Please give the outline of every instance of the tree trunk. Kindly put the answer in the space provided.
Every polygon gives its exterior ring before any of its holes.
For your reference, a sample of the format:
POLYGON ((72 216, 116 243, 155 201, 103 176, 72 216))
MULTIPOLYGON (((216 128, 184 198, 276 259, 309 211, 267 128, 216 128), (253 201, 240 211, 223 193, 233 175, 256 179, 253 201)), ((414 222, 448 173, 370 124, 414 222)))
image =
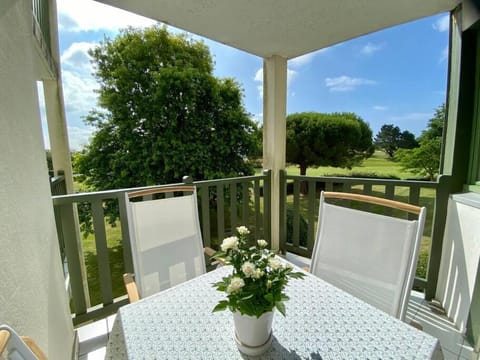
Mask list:
MULTIPOLYGON (((307 181, 302 181, 300 184, 300 193, 304 195, 307 194, 308 190, 308 185, 307 181)), ((304 164, 299 164, 300 168, 300 175, 306 175, 307 166, 304 164)))

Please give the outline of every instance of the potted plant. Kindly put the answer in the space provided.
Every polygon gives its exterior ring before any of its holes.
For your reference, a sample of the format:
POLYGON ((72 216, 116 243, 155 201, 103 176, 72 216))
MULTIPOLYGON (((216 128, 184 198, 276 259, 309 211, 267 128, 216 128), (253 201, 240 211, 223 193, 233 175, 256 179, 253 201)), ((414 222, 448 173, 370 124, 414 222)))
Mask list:
POLYGON ((213 310, 214 312, 229 309, 233 312, 237 345, 241 351, 249 355, 258 355, 267 350, 271 343, 271 327, 273 319, 273 312, 275 308, 285 317, 285 307, 284 302, 289 299, 284 290, 290 278, 301 278, 306 275, 301 272, 295 272, 292 266, 278 258, 273 251, 267 249, 268 244, 265 240, 249 241, 250 231, 245 226, 241 226, 236 229, 239 236, 232 236, 224 239, 221 245, 221 251, 214 253, 214 258, 222 259, 225 264, 234 266, 232 273, 213 285, 218 290, 226 293, 227 299, 219 302, 213 310))

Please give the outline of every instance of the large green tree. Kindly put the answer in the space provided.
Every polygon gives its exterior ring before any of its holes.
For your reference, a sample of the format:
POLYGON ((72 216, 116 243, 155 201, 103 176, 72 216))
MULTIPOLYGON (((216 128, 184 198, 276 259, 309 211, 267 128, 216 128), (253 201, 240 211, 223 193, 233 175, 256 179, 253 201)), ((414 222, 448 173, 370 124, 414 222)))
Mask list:
POLYGON ((406 130, 402 132, 400 128, 392 124, 384 124, 379 131, 376 136, 374 142, 376 147, 382 150, 391 158, 393 158, 396 150, 403 148, 409 149, 417 147, 418 143, 415 138, 414 134, 406 130))
POLYGON ((195 180, 252 174, 253 168, 247 159, 255 148, 255 138, 256 124, 249 118, 242 103, 242 91, 238 83, 231 79, 219 79, 213 76, 213 62, 207 46, 184 35, 172 35, 163 27, 156 26, 143 30, 125 29, 115 39, 105 38, 101 44, 90 52, 95 68, 95 75, 100 85, 98 92, 100 110, 91 111, 85 121, 96 128, 93 138, 76 161, 77 170, 86 176, 86 182, 95 189, 108 189, 177 182, 185 175, 191 175, 195 180))
POLYGON ((372 132, 368 124, 358 116, 352 113, 338 113, 326 114, 310 112, 290 114, 286 120, 286 160, 291 163, 298 164, 300 168, 300 175, 306 175, 307 167, 324 166, 330 166, 351 168, 362 160, 372 155, 374 150, 372 142, 372 132))
POLYGON ((411 171, 422 176, 427 176, 430 180, 434 180, 436 175, 439 171, 443 129, 446 117, 446 111, 445 104, 443 104, 437 108, 433 117, 429 120, 426 131, 424 130, 418 140, 419 144, 419 147, 412 149, 400 149, 395 153, 395 157, 400 163, 405 170, 411 171))

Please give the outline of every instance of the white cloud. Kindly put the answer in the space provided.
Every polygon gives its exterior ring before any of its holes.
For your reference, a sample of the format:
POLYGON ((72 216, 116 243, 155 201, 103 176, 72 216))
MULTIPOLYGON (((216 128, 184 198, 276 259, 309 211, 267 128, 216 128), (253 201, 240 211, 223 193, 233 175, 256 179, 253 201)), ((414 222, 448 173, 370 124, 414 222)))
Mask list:
POLYGON ((373 109, 379 111, 384 111, 388 109, 388 107, 380 105, 377 105, 373 106, 373 109))
POLYGON ((92 73, 92 65, 88 54, 88 50, 96 46, 96 43, 86 42, 77 42, 72 44, 61 54, 62 76, 62 82, 64 98, 66 118, 68 125, 70 149, 77 150, 87 143, 93 129, 87 127, 82 124, 82 120, 90 111, 96 107, 98 95, 95 91, 100 87, 92 73))
MULTIPOLYGON (((256 72, 253 80, 260 83, 257 87, 258 93, 260 98, 263 98, 263 68, 259 68, 256 72)), ((298 74, 298 72, 289 68, 287 68, 287 88, 289 87, 291 83, 295 80, 298 74)))
POLYGON ((260 124, 263 123, 263 113, 258 113, 260 114, 253 114, 251 118, 254 121, 260 124))
POLYGON ((98 84, 92 76, 81 76, 71 71, 62 71, 62 79, 65 102, 65 109, 67 113, 75 113, 85 115, 96 105, 97 97, 95 90, 99 88, 98 84))
POLYGON ((91 137, 93 133, 94 129, 90 127, 85 127, 79 128, 81 127, 68 126, 69 141, 70 149, 73 150, 81 150, 84 146, 88 144, 91 137))
POLYGON ((77 42, 71 44, 69 48, 62 53, 61 58, 62 67, 76 72, 90 75, 92 72, 92 65, 90 61, 91 59, 90 54, 89 56, 88 51, 99 44, 94 43, 84 42, 77 42))
POLYGON ((254 80, 259 82, 263 82, 263 68, 259 68, 255 74, 254 80))
POLYGON ((127 26, 140 27, 147 27, 156 23, 156 21, 107 5, 91 0, 58 0, 57 4, 58 8, 59 30, 72 32, 105 30, 116 31, 127 26))
POLYGON ((449 49, 448 44, 441 52, 439 60, 439 63, 441 63, 447 60, 449 55, 449 49))
POLYGON ((325 78, 325 84, 331 92, 340 92, 351 91, 355 90, 358 86, 367 85, 372 85, 376 84, 376 81, 360 78, 355 78, 344 75, 338 77, 332 78, 325 78))
POLYGON ((327 51, 328 51, 329 48, 325 48, 312 52, 306 54, 289 60, 288 63, 292 68, 297 68, 305 65, 313 61, 314 58, 318 55, 327 51))
POLYGON ((376 52, 383 48, 384 45, 382 44, 376 44, 369 42, 361 48, 360 53, 364 55, 371 55, 376 52))
POLYGON ((445 15, 440 18, 432 25, 433 29, 434 29, 440 32, 444 32, 449 30, 450 24, 450 19, 449 15, 445 15))
POLYGON ((254 81, 261 83, 257 85, 258 95, 259 99, 263 98, 263 68, 259 68, 256 72, 254 77, 254 81))
POLYGON ((291 65, 293 67, 299 67, 307 64, 311 62, 317 53, 313 52, 289 60, 289 65, 291 65))
POLYGON ((287 87, 295 80, 298 74, 298 72, 294 70, 290 69, 287 69, 287 87))

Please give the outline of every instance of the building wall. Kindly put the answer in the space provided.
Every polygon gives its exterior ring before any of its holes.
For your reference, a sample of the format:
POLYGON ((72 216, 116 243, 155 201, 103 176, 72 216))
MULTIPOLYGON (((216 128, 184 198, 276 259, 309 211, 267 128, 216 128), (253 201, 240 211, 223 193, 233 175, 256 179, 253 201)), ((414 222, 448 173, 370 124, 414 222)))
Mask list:
POLYGON ((40 79, 39 71, 41 64, 32 33, 31 0, 0 0, 0 230, 0 322, 9 324, 22 334, 33 337, 51 360, 71 358, 74 335, 63 278, 51 199, 39 110, 36 81, 40 79))

